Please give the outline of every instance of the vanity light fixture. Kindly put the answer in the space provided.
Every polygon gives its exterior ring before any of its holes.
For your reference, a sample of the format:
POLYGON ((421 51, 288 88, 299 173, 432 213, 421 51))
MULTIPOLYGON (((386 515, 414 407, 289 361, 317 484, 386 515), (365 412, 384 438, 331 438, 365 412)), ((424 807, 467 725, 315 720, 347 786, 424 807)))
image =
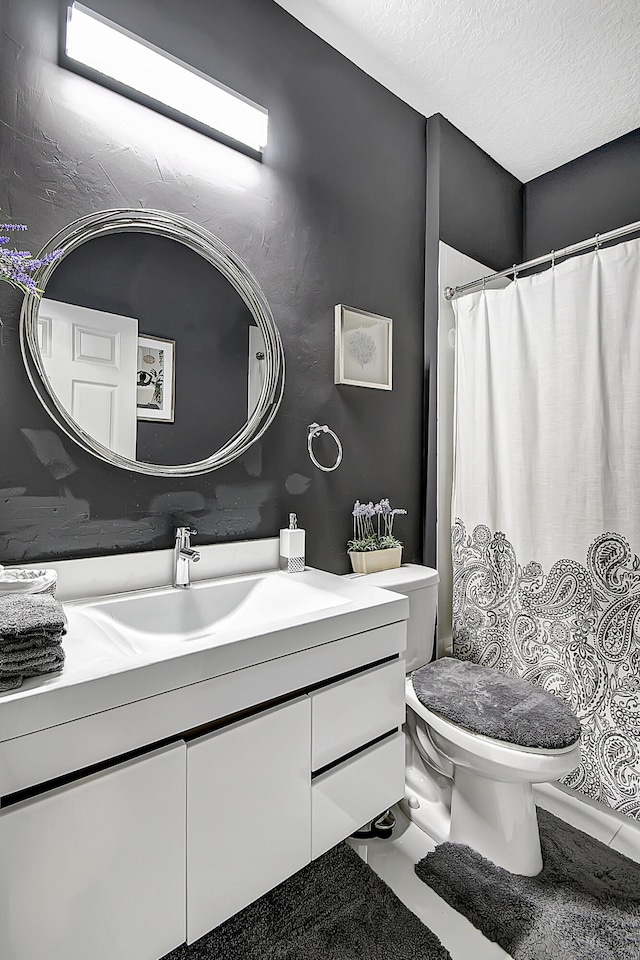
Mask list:
POLYGON ((67 9, 66 30, 60 56, 60 64, 77 72, 224 143, 242 150, 259 159, 267 141, 268 111, 185 63, 75 1, 67 9))

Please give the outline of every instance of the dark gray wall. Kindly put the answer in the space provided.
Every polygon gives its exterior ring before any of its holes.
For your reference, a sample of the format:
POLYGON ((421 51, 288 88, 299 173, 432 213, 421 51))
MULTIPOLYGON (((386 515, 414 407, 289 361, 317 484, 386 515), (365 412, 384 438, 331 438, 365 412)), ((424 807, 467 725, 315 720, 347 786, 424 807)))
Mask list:
POLYGON ((640 128, 525 184, 524 193, 525 233, 525 258, 533 258, 612 229, 640 220, 640 128))
POLYGON ((440 148, 440 181, 439 186, 440 208, 440 240, 495 270, 500 270, 523 258, 523 233, 522 212, 523 184, 442 116, 437 116, 429 120, 438 124, 440 148))
POLYGON ((439 240, 498 271, 521 260, 523 252, 522 184, 441 115, 435 115, 427 121, 427 192, 426 237, 425 338, 426 401, 425 414, 426 505, 425 515, 424 563, 436 565, 436 470, 437 327, 439 306, 438 270, 439 240))
MULTIPOLYGON (((270 115, 269 145, 261 164, 57 66, 59 0, 0 0, 0 206, 3 218, 29 223, 29 247, 37 249, 64 224, 92 211, 123 206, 165 209, 188 217, 217 234, 243 258, 264 289, 280 328, 287 360, 287 386, 281 411, 263 439, 242 460, 210 475, 173 482, 124 472, 101 464, 55 430, 31 390, 18 353, 19 298, 2 284, 0 370, 0 560, 7 562, 169 547, 173 523, 186 520, 198 527, 200 543, 275 535, 292 509, 308 532, 308 563, 338 572, 346 571, 345 542, 350 533, 350 510, 355 498, 387 498, 410 512, 397 526, 409 561, 421 556, 425 157, 425 120, 390 94, 269 0, 94 0, 91 7, 268 108, 270 115), (340 302, 394 318, 394 390, 389 392, 333 385, 333 306, 340 302), (312 468, 306 453, 307 425, 315 420, 329 424, 344 441, 344 464, 332 475, 312 468)), ((202 428, 207 429, 208 411, 202 410, 202 428)))

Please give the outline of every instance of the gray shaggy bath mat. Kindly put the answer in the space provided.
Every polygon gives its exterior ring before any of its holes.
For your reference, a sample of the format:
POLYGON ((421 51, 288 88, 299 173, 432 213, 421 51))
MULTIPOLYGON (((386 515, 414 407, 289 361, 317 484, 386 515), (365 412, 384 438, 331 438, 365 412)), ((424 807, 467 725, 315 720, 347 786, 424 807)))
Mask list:
POLYGON ((640 865, 634 862, 539 808, 538 816, 544 865, 541 873, 534 878, 514 875, 486 860, 468 846, 450 843, 441 844, 416 865, 416 874, 456 910, 467 917, 487 938, 496 942, 516 960, 640 960, 640 865))
MULTIPOLYGON (((183 945, 169 954, 164 960, 451 960, 450 955, 434 934, 409 911, 388 887, 347 844, 340 844, 190 946, 183 945)), ((216 888, 212 883, 212 897, 216 888)))

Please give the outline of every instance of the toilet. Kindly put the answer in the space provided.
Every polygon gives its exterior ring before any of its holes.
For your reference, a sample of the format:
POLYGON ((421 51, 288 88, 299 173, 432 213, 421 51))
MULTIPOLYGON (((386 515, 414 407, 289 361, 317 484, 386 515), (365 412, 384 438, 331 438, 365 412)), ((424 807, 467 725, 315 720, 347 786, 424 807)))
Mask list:
POLYGON ((400 806, 412 821, 439 843, 447 840, 471 846, 486 858, 516 874, 534 876, 543 868, 532 784, 560 779, 577 767, 580 757, 579 723, 567 706, 557 697, 528 682, 493 669, 447 657, 432 662, 439 576, 435 569, 407 563, 400 568, 367 575, 367 582, 408 596, 411 614, 407 626, 406 675, 406 795, 400 806))

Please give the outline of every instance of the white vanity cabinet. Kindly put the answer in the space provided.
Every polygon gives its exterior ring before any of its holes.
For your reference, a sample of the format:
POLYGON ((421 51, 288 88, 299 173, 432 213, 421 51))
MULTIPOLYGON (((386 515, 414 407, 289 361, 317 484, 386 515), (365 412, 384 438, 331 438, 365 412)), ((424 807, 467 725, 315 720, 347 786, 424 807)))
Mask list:
POLYGON ((0 810, 0 957, 7 960, 156 960, 184 941, 185 855, 185 744, 179 742, 14 804, 0 810))
POLYGON ((187 943, 193 942, 307 864, 310 859, 311 838, 310 767, 310 700, 306 696, 240 721, 189 742, 187 748, 187 943))
MULTIPOLYGON (((95 685, 75 684, 57 698, 34 685, 33 714, 27 711, 28 701, 15 697, 14 710, 0 708, 0 959, 9 960, 158 960, 184 941, 193 942, 310 862, 403 796, 404 647, 407 637, 402 608, 399 618, 351 632, 342 618, 299 632, 298 648, 278 653, 248 664, 240 647, 237 668, 223 670, 203 654, 150 664, 120 676, 96 678, 95 685)), ((221 646, 221 657, 230 655, 229 647, 221 646)), ((399 597, 390 607, 397 614, 399 597)))
POLYGON ((399 799, 404 794, 404 738, 398 730, 405 717, 404 661, 398 659, 320 687, 311 693, 187 742, 187 943, 191 943, 316 858, 399 799))
POLYGON ((404 738, 398 730, 405 720, 404 660, 396 659, 321 687, 310 694, 312 717, 312 843, 311 855, 314 859, 404 796, 404 738))

